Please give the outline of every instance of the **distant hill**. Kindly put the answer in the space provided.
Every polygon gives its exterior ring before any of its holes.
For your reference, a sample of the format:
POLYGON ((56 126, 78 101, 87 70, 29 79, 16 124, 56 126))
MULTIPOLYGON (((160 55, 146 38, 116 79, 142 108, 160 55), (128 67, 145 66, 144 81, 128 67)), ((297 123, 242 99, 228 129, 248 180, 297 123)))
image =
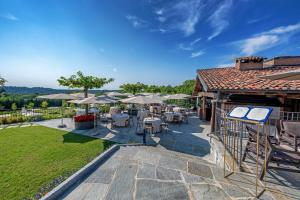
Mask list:
MULTIPOLYGON (((5 93, 12 94, 45 94, 64 93, 68 93, 81 92, 81 90, 62 89, 58 89, 39 87, 27 87, 9 86, 4 86, 4 89, 5 93)), ((111 90, 91 90, 88 92, 93 93, 101 93, 113 91, 111 90)))

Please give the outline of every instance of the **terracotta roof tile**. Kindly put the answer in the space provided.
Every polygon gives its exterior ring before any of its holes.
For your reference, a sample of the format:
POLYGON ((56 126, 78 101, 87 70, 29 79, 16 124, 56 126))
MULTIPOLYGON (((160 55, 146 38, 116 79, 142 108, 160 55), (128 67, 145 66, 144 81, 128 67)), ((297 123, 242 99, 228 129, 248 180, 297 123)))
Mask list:
POLYGON ((198 70, 198 73, 207 86, 209 91, 222 90, 259 90, 263 91, 270 90, 281 90, 300 91, 300 81, 270 80, 259 78, 259 77, 275 73, 283 72, 298 69, 300 68, 299 66, 276 66, 276 67, 254 70, 250 70, 240 71, 234 67, 222 68, 218 68, 204 69, 198 70))

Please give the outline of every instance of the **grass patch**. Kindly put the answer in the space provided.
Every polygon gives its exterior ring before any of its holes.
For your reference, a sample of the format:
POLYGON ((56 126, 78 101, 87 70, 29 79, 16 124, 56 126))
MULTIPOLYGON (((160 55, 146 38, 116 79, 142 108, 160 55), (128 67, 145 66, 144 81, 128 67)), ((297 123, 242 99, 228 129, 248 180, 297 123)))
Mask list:
POLYGON ((114 143, 111 142, 66 132, 41 126, 31 126, 33 127, 12 128, 0 130, 0 173, 1 177, 0 182, 0 200, 22 199, 34 196, 39 190, 41 186, 48 185, 56 178, 63 175, 73 173, 82 167, 114 143))

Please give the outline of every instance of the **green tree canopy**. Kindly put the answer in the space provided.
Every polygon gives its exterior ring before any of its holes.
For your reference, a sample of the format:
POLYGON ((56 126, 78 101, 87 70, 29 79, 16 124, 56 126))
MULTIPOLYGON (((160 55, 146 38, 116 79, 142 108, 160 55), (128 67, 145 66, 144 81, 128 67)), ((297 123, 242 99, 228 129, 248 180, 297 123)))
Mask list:
POLYGON ((48 102, 46 101, 42 101, 41 106, 43 109, 47 109, 48 105, 48 102))
POLYGON ((175 86, 173 87, 170 85, 164 86, 150 85, 146 85, 142 83, 139 82, 130 84, 131 83, 127 83, 120 86, 121 90, 125 92, 133 93, 134 94, 144 92, 154 93, 171 94, 178 93, 182 93, 186 94, 191 95, 194 88, 195 81, 193 80, 186 80, 180 85, 175 86))
POLYGON ((2 87, 6 84, 4 83, 7 82, 4 78, 2 78, 0 74, 0 92, 2 91, 2 87))
POLYGON ((14 111, 18 110, 17 109, 17 107, 16 103, 12 103, 11 105, 11 109, 14 111))
MULTIPOLYGON (((111 78, 103 78, 91 76, 86 76, 80 71, 79 71, 74 75, 72 75, 68 78, 62 76, 57 80, 60 85, 62 86, 66 86, 70 88, 77 88, 82 89, 86 98, 88 97, 88 90, 93 89, 100 88, 109 83, 115 80, 111 78)), ((88 113, 88 105, 86 105, 86 113, 88 113)))

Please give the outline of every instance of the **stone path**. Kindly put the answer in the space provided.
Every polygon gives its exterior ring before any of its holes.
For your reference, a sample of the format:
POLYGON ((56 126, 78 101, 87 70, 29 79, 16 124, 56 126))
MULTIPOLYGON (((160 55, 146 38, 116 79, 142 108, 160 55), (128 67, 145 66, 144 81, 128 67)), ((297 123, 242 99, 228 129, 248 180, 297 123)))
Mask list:
MULTIPOLYGON (((147 136, 147 144, 153 145, 157 145, 165 148, 169 150, 186 153, 198 156, 204 159, 211 160, 209 137, 207 135, 210 131, 210 125, 206 122, 202 122, 197 116, 193 116, 189 118, 189 123, 187 124, 184 123, 180 125, 170 123, 169 126, 170 131, 167 133, 163 132, 155 135, 152 137, 147 136)), ((74 123, 71 119, 65 118, 64 123, 68 126, 60 130, 72 131, 74 133, 108 140, 116 142, 125 144, 130 143, 142 143, 142 136, 136 134, 136 126, 126 128, 115 128, 111 129, 106 123, 101 123, 96 129, 84 130, 74 130, 74 123)), ((61 122, 59 118, 54 120, 51 120, 39 122, 36 122, 36 124, 58 129, 57 126, 61 122)), ((134 117, 135 125, 136 125, 136 120, 134 117)))
MULTIPOLYGON (((254 188, 250 186, 254 179, 235 176, 230 180, 223 179, 223 170, 208 162, 197 157, 181 153, 170 151, 159 147, 139 146, 125 146, 120 149, 81 182, 72 188, 60 199, 69 200, 97 199, 114 200, 164 200, 168 199, 173 200, 199 200, 222 199, 226 200, 235 199, 253 199, 250 193, 254 188)), ((272 199, 270 193, 265 192, 261 199, 272 199)))

